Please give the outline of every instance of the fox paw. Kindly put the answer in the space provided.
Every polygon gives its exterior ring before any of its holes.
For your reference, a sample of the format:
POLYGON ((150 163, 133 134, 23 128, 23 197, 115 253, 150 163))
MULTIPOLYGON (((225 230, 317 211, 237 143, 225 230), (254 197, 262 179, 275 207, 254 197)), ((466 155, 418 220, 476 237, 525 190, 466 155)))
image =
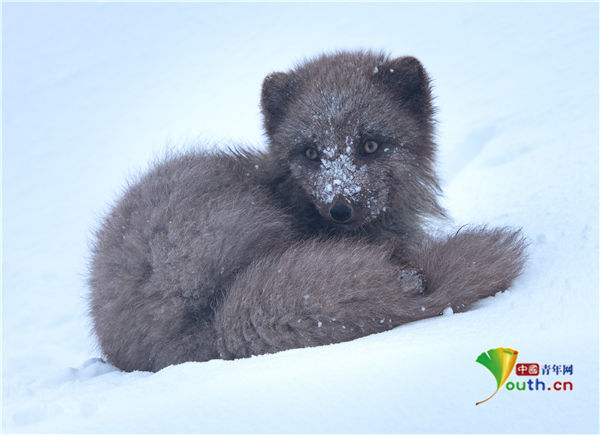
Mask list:
POLYGON ((424 294, 427 289, 427 281, 425 276, 419 271, 412 269, 403 269, 399 274, 397 279, 403 287, 404 291, 414 294, 424 294))

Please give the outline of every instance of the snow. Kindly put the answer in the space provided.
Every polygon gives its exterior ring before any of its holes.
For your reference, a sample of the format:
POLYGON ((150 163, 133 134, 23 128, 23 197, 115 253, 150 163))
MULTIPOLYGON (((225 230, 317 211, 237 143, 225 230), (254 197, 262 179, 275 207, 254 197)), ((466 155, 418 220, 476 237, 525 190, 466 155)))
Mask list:
POLYGON ((326 204, 331 204, 336 197, 342 197, 351 203, 357 199, 357 195, 361 192, 361 185, 368 185, 367 172, 367 166, 363 165, 357 168, 351 155, 346 151, 340 153, 332 148, 324 148, 322 157, 320 161, 320 168, 315 171, 315 176, 313 180, 313 193, 314 198, 326 204))
POLYGON ((7 433, 281 432, 598 433, 598 5, 557 3, 287 4, 147 3, 31 4, 3 3, 3 91, 2 430, 7 433), (169 367, 157 373, 123 373, 100 361, 86 311, 86 266, 92 232, 131 176, 167 148, 240 142, 259 147, 262 141, 258 103, 262 78, 270 72, 286 70, 301 59, 330 49, 358 47, 374 48, 420 58, 432 76, 438 109, 439 166, 446 194, 444 203, 457 222, 521 226, 531 242, 527 269, 510 290, 478 303, 473 311, 421 321, 351 342, 232 361, 217 360, 169 367), (501 391, 482 406, 473 405, 495 391, 495 378, 474 360, 482 351, 503 346, 519 350, 519 362, 573 365, 573 374, 558 379, 574 382, 570 392, 501 391))

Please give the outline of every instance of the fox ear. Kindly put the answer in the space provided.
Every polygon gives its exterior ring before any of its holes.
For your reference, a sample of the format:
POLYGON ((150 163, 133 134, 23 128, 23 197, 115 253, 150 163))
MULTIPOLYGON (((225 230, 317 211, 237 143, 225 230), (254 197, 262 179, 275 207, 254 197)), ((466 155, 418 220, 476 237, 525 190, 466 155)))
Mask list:
POLYGON ((294 79, 291 73, 274 72, 270 74, 264 79, 262 87, 261 104, 265 128, 268 134, 272 135, 280 124, 284 117, 287 106, 292 97, 294 88, 294 79))
POLYGON ((392 89, 396 97, 403 105, 416 114, 428 117, 433 114, 430 80, 425 70, 420 61, 413 57, 406 56, 394 59, 384 64, 383 68, 380 67, 377 75, 392 89))

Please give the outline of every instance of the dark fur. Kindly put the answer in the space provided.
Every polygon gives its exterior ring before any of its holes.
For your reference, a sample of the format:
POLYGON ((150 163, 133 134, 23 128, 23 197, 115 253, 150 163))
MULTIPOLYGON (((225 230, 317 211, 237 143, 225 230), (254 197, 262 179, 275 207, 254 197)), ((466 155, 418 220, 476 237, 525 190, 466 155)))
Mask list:
POLYGON ((268 152, 189 153, 161 161, 127 191, 98 232, 91 265, 91 312, 100 345, 109 362, 124 370, 158 370, 170 364, 216 358, 236 358, 294 348, 346 341, 441 313, 447 306, 461 312, 474 302, 507 288, 523 269, 525 240, 514 229, 467 228, 448 238, 436 239, 424 234, 423 218, 445 215, 437 201, 439 187, 433 164, 435 151, 430 84, 425 70, 415 58, 392 58, 369 52, 344 52, 309 60, 290 72, 270 74, 263 83, 262 106, 269 143, 268 152), (351 222, 339 225, 329 216, 329 207, 342 200, 353 209, 351 222), (359 150, 366 139, 376 140, 382 149, 375 155, 361 155, 359 150), (310 162, 304 155, 306 147, 315 147, 323 160, 310 162))

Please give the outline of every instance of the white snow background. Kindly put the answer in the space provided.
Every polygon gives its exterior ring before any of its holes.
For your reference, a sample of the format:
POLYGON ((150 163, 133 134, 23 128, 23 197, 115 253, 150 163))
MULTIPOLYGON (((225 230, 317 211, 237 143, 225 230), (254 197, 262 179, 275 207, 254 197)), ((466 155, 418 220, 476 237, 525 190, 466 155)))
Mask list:
POLYGON ((2 428, 4 432, 325 432, 598 433, 598 5, 546 3, 380 4, 226 4, 207 3, 149 4, 2 4, 3 201, 2 314, 2 428), (204 140, 260 146, 264 143, 258 105, 262 78, 271 71, 286 70, 304 58, 337 48, 383 48, 395 56, 411 54, 422 60, 434 82, 438 112, 439 163, 446 194, 445 203, 456 222, 522 226, 531 243, 528 267, 510 290, 478 303, 470 312, 421 321, 351 342, 232 361, 214 361, 171 366, 157 373, 123 373, 100 361, 86 311, 86 271, 91 235, 129 178, 167 148, 204 140), (497 388, 493 376, 474 360, 482 351, 501 346, 519 350, 519 362, 573 365, 573 375, 539 377, 573 382, 574 391, 500 391, 491 401, 474 406, 497 388))

